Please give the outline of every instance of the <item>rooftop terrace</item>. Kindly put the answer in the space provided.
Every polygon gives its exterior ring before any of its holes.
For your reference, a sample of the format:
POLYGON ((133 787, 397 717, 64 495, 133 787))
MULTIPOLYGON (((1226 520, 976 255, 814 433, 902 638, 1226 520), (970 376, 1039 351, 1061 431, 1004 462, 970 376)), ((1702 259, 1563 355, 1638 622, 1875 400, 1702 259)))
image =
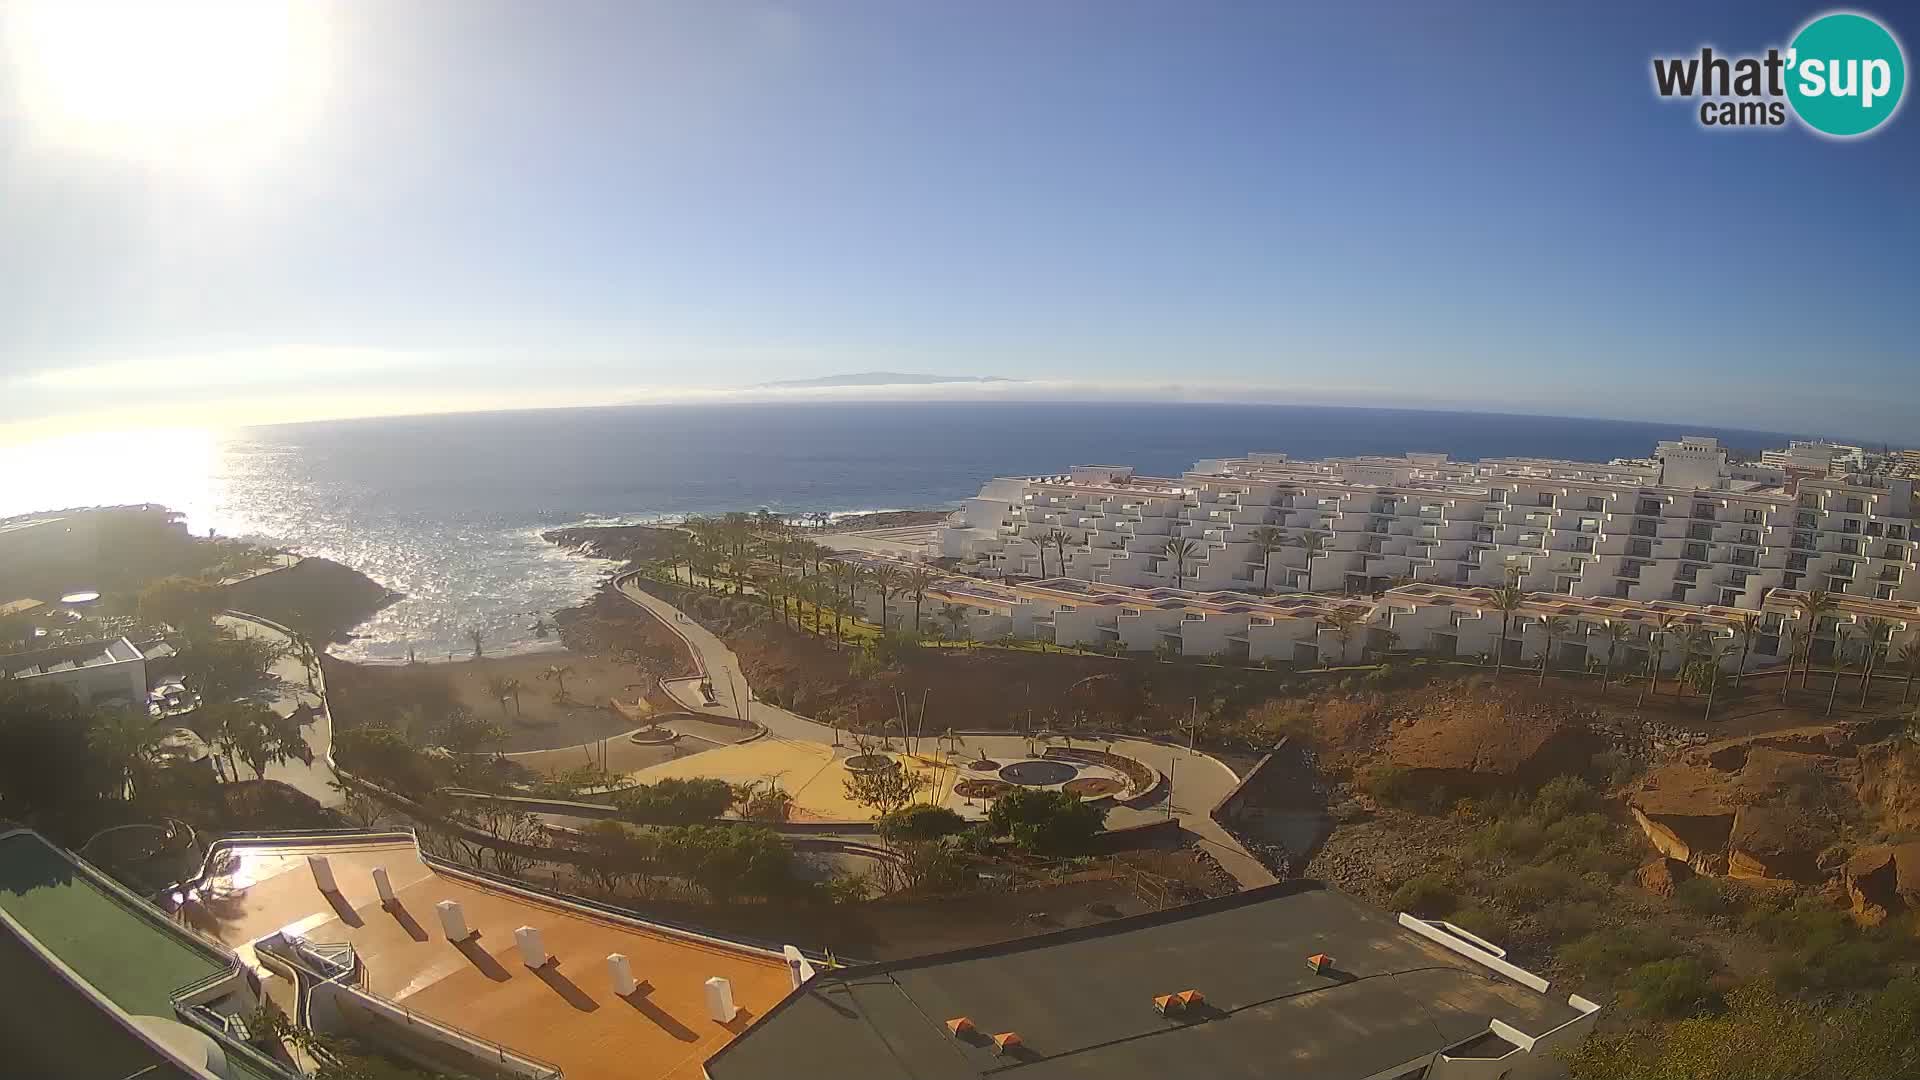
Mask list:
POLYGON ((262 842, 232 847, 182 910, 188 920, 250 958, 252 942, 282 931, 325 944, 350 943, 366 967, 366 990, 431 1021, 477 1033, 516 1052, 557 1065, 570 1080, 700 1078, 702 1059, 727 1043, 787 994, 790 979, 783 961, 775 954, 626 919, 428 864, 410 840, 368 840, 340 843, 262 842), (714 975, 729 979, 741 1014, 725 1026, 709 1019, 704 1002, 704 981, 714 975), (535 971, 521 962, 513 932, 521 926, 539 927, 555 963, 535 971), (459 901, 476 936, 462 943, 448 942, 434 907, 443 900, 459 901), (641 988, 624 998, 613 993, 604 960, 611 952, 628 956, 641 988), (309 853, 328 857, 340 891, 322 894, 307 867, 309 853), (371 876, 375 866, 386 869, 398 899, 382 906, 371 876))

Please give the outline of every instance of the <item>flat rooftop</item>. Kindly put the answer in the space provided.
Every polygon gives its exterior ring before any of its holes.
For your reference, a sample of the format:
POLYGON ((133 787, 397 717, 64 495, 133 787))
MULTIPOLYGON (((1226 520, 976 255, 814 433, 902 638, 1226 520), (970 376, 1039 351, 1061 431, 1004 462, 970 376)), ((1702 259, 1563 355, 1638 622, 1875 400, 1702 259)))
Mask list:
POLYGON ((76 1076, 109 1080, 139 1076, 140 1080, 188 1080, 190 1074, 119 1024, 89 998, 55 973, 34 950, 8 929, 0 928, 0 1045, 6 1048, 5 1065, 11 1075, 49 1077, 76 1076))
POLYGON ((28 678, 39 675, 126 662, 143 659, 145 654, 123 637, 118 639, 74 644, 28 652, 0 655, 0 671, 17 678, 28 678))
POLYGON ((172 994, 188 985, 230 969, 230 960, 169 924, 162 912, 105 884, 39 836, 25 831, 0 835, 0 908, 22 926, 33 938, 118 1007, 134 1015, 172 1016, 172 994))
POLYGON ((500 1043, 508 1049, 558 1066, 569 1079, 699 1080, 702 1061, 766 1013, 789 991, 789 975, 782 959, 761 951, 603 914, 554 899, 436 868, 422 860, 411 840, 370 840, 345 843, 263 843, 233 848, 181 909, 189 921, 253 961, 251 943, 283 930, 317 943, 350 943, 365 965, 367 990, 426 1017, 500 1043), (704 981, 713 975, 728 978, 741 1013, 731 1024, 717 1024, 705 1012, 704 981), (520 962, 513 933, 521 926, 537 926, 557 963, 536 972, 520 962), (447 941, 434 906, 445 899, 459 901, 476 938, 458 945, 447 941), (626 954, 642 987, 626 999, 613 994, 603 959, 610 953, 626 954), (341 892, 320 893, 306 864, 309 853, 328 856, 341 892), (382 908, 370 875, 375 867, 386 868, 399 902, 382 908))
POLYGON ((1584 1015, 1572 1005, 1504 979, 1319 882, 1290 881, 1201 904, 999 945, 897 962, 822 972, 742 1037, 707 1061, 712 1080, 755 1080, 798 1076, 964 1080, 1014 1067, 1022 1077, 1164 1080, 1169 1077, 1367 1076, 1484 1035, 1495 1017, 1534 1037, 1584 1015), (1160 1016, 1152 999, 1190 989, 1201 991, 1207 1005, 1184 1019, 1160 1016), (1016 1031, 1024 1046, 1012 1056, 996 1057, 986 1035, 1016 1031), (944 1023, 964 1015, 977 1027, 978 1039, 954 1038, 944 1023), (1333 957, 1332 970, 1316 975, 1305 960, 1318 952, 1333 957))

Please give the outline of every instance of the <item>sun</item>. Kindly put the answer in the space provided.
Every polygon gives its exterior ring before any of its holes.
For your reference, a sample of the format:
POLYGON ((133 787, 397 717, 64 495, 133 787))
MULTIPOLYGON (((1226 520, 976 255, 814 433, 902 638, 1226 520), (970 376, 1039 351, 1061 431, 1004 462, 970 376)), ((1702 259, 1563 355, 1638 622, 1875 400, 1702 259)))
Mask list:
POLYGON ((197 170, 222 170, 266 159, 310 122, 327 88, 329 34, 320 5, 287 0, 19 0, 0 6, 0 38, 17 113, 36 141, 69 149, 197 170))

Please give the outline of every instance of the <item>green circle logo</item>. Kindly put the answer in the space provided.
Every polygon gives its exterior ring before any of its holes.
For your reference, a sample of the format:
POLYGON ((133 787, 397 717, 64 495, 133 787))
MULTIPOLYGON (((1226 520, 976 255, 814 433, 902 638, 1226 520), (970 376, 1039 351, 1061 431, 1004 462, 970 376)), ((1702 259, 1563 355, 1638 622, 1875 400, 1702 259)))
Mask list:
POLYGON ((1903 96, 1905 77, 1904 55, 1895 37, 1875 19, 1852 13, 1833 13, 1817 18, 1805 26, 1792 41, 1788 54, 1788 97, 1797 115, 1809 126, 1829 136, 1851 137, 1865 134, 1880 126, 1896 112, 1903 96))

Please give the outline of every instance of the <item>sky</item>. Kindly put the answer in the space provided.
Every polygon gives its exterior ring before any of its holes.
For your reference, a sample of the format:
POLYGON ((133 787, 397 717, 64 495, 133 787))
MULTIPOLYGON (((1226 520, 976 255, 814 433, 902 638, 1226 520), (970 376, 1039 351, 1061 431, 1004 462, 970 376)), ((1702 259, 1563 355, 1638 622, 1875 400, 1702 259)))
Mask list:
MULTIPOLYGON (((90 7, 86 0, 10 0, 0 18, 0 440, 159 423, 243 423, 393 413, 738 396, 756 383, 873 370, 996 375, 1025 381, 954 389, 971 395, 1385 404, 1666 420, 1920 443, 1916 430, 1920 118, 1910 106, 1870 138, 1833 142, 1801 128, 1713 132, 1652 90, 1651 57, 1781 46, 1823 6, 1761 3, 1512 4, 872 0, 509 3, 469 0, 318 4, 223 0, 90 7)), ((1861 8, 1920 41, 1920 15, 1885 4, 1861 8)))

